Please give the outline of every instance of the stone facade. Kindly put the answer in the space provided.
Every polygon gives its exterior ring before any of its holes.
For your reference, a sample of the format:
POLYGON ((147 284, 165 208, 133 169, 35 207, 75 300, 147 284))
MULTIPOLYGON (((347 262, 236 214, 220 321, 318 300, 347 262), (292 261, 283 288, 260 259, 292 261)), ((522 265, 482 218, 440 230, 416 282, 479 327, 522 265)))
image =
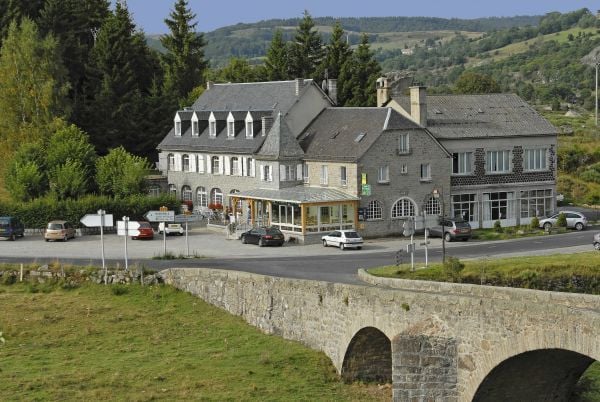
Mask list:
POLYGON ((370 277, 363 272, 359 275, 375 286, 360 286, 270 277, 246 273, 205 269, 171 269, 162 272, 165 282, 196 295, 209 302, 243 318, 248 322, 266 332, 301 342, 326 353, 344 378, 388 379, 390 361, 395 401, 461 401, 483 400, 501 395, 501 400, 565 401, 580 372, 594 360, 600 360, 600 313, 598 296, 585 295, 445 283, 396 280, 370 277), (508 380, 526 378, 528 382, 535 385, 535 392, 524 393, 519 387, 498 387, 508 380), (550 358, 554 365, 545 369, 542 363, 550 358), (378 341, 372 343, 363 341, 372 336, 378 341), (539 352, 546 357, 532 356, 529 352, 539 352), (560 388, 552 382, 562 378, 560 388))

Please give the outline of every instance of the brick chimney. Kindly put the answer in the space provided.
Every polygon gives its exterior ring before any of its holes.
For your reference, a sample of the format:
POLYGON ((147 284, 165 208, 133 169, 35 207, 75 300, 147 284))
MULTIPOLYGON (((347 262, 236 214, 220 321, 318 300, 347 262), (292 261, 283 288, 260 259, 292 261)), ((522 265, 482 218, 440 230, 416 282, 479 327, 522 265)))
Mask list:
POLYGON ((273 117, 271 116, 262 116, 262 136, 265 136, 271 128, 273 124, 273 117))
POLYGON ((337 105, 337 79, 327 79, 328 88, 327 89, 328 95, 335 105, 337 105))
POLYGON ((411 109, 410 113, 412 118, 415 122, 423 127, 427 127, 427 116, 426 93, 426 86, 411 86, 410 89, 410 97, 411 109))
POLYGON ((376 82, 377 98, 377 107, 381 107, 385 105, 390 99, 390 91, 388 78, 384 77, 379 77, 376 82))
POLYGON ((302 78, 296 78, 295 81, 295 94, 296 96, 300 96, 300 94, 304 86, 304 79, 302 78))

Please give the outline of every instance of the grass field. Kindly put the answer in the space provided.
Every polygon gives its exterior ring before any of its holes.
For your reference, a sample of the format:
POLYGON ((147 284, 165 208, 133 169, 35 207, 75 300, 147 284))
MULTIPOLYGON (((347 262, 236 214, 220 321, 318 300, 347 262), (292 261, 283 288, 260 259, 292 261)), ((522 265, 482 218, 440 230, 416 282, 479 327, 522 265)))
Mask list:
POLYGON ((230 315, 188 294, 163 286, 156 287, 87 285, 69 290, 47 285, 18 285, 0 285, 0 331, 6 343, 0 342, 0 396, 1 401, 24 400, 116 400, 137 401, 160 400, 195 400, 238 401, 242 400, 337 401, 390 400, 391 392, 388 386, 344 384, 340 381, 330 360, 323 354, 309 349, 297 343, 266 335, 245 323, 241 318, 230 315))

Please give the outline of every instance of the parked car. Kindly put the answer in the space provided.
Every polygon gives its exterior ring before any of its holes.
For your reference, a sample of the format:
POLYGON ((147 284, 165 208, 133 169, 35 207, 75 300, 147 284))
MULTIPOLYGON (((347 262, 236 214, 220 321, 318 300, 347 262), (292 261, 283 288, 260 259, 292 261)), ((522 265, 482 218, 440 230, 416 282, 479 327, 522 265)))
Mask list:
POLYGON ((9 240, 14 241, 18 237, 24 237, 24 225, 19 219, 15 217, 6 216, 4 217, 0 217, 0 237, 8 238, 9 240))
POLYGON ((576 211, 561 211, 547 218, 539 220, 539 227, 548 230, 554 226, 556 226, 556 223, 561 212, 565 215, 567 222, 567 228, 573 228, 577 230, 582 230, 586 228, 588 224, 588 220, 584 214, 576 211))
POLYGON ((184 230, 180 223, 172 223, 166 224, 166 227, 164 222, 160 222, 159 225, 158 230, 159 234, 163 234, 163 230, 167 235, 178 235, 180 236, 184 234, 184 230))
POLYGON ((51 240, 61 240, 66 242, 70 239, 75 237, 75 229, 72 224, 67 221, 61 220, 54 220, 49 222, 45 231, 44 236, 45 241, 47 242, 51 240))
POLYGON ((261 227, 259 228, 255 228, 245 232, 241 236, 241 242, 244 244, 257 244, 261 247, 267 245, 271 245, 282 246, 285 240, 283 233, 279 229, 271 227, 261 227))
POLYGON ((363 244, 363 240, 361 236, 354 230, 336 230, 322 237, 322 243, 324 247, 330 246, 330 245, 338 247, 342 250, 349 248, 355 248, 360 250, 363 244))
POLYGON ((134 240, 141 239, 153 239, 154 235, 154 232, 152 227, 149 222, 145 221, 138 221, 139 225, 140 225, 138 229, 139 233, 137 236, 132 236, 133 241, 134 240))
POLYGON ((594 235, 593 241, 593 245, 596 250, 600 250, 600 233, 598 233, 594 235))
POLYGON ((462 219, 444 218, 439 220, 439 224, 429 228, 429 237, 444 237, 445 241, 461 240, 466 241, 470 239, 472 235, 472 230, 470 224, 462 219))

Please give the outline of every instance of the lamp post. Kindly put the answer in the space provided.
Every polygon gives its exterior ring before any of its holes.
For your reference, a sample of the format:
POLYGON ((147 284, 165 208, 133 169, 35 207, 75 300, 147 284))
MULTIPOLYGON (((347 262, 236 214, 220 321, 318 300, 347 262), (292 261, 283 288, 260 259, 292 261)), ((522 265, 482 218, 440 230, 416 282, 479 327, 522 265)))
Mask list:
POLYGON ((442 246, 442 263, 445 263, 445 257, 446 253, 445 248, 445 231, 444 220, 445 216, 444 209, 444 202, 441 190, 435 189, 433 189, 432 194, 435 199, 437 199, 440 204, 441 210, 441 224, 442 246))
POLYGON ((597 55, 595 61, 595 125, 598 126, 598 71, 600 63, 600 59, 597 55))

